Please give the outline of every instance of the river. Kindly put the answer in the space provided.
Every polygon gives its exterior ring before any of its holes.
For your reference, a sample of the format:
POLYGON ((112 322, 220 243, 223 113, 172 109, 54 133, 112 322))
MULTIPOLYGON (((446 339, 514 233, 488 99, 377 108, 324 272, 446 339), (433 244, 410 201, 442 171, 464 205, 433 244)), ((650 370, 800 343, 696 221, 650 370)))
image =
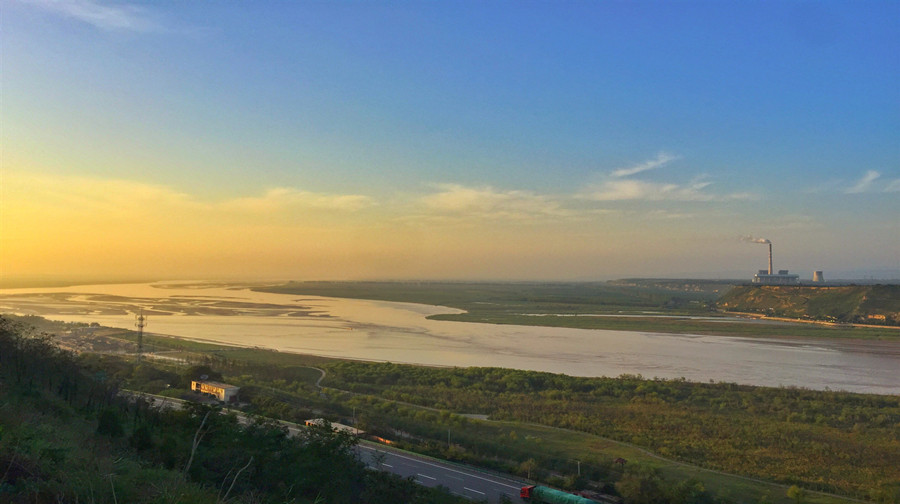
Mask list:
POLYGON ((789 386, 883 394, 900 394, 900 342, 835 339, 780 339, 556 328, 426 320, 427 315, 460 312, 452 308, 416 304, 263 293, 236 286, 185 282, 173 283, 92 285, 58 288, 0 290, 0 312, 41 315, 50 319, 77 322, 97 322, 105 326, 134 329, 136 311, 143 310, 148 319, 147 332, 226 344, 332 357, 446 366, 494 366, 587 376, 641 375, 647 378, 685 378, 691 381, 717 381, 766 386, 789 386))

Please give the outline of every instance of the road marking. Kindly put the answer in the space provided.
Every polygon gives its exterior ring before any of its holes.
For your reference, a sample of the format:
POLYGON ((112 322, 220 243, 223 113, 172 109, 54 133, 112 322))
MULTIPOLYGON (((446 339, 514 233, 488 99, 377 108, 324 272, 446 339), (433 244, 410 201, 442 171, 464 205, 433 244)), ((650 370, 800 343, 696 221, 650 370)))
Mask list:
POLYGON ((424 477, 433 480, 437 480, 435 479, 437 478, 433 477, 419 473, 416 474, 419 476, 424 477))
POLYGON ((464 479, 455 476, 447 475, 448 478, 460 481, 464 481, 464 479))
POLYGON ((485 495, 485 493, 480 491, 476 490, 466 487, 464 487, 464 489, 472 492, 477 493, 481 495, 485 495))
MULTIPOLYGON (((522 486, 516 486, 503 483, 498 481, 448 467, 437 464, 431 463, 421 459, 405 456, 395 452, 390 452, 396 457, 414 461, 423 464, 438 468, 447 471, 453 472, 484 481, 516 490, 520 490, 522 486)), ((375 451, 375 448, 360 445, 361 448, 375 451)))
POLYGON ((383 466, 393 468, 394 466, 389 464, 383 463, 382 464, 383 466))

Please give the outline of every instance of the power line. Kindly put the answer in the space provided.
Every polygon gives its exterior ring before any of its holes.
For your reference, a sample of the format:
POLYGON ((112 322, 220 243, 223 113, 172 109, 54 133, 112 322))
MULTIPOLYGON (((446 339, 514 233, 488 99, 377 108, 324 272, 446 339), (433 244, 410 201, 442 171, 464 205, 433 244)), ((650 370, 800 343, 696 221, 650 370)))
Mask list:
POLYGON ((143 330, 147 323, 147 318, 143 314, 142 308, 137 316, 136 314, 136 324, 135 324, 138 329, 137 350, 137 361, 139 365, 142 361, 143 343, 143 330))

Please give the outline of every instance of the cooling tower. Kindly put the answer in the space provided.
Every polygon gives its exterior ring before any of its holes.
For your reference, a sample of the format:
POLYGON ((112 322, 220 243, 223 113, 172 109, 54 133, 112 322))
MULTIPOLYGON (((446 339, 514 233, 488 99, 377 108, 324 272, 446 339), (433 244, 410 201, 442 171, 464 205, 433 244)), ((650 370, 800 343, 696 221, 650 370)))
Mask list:
POLYGON ((818 271, 814 271, 813 276, 813 282, 815 282, 820 283, 825 281, 823 275, 823 271, 819 270, 818 271))

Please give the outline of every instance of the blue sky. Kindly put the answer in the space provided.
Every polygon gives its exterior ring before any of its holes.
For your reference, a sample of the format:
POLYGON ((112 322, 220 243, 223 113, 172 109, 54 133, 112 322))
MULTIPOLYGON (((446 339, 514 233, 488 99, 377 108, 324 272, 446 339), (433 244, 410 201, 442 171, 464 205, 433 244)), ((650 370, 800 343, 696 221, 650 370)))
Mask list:
POLYGON ((135 275, 138 269, 168 277, 592 279, 632 275, 749 275, 765 263, 758 250, 737 238, 753 233, 776 243, 776 266, 795 270, 858 271, 900 269, 900 4, 893 2, 141 2, 2 1, 2 274, 7 275, 135 275), (152 253, 136 247, 135 221, 152 232, 152 253))

